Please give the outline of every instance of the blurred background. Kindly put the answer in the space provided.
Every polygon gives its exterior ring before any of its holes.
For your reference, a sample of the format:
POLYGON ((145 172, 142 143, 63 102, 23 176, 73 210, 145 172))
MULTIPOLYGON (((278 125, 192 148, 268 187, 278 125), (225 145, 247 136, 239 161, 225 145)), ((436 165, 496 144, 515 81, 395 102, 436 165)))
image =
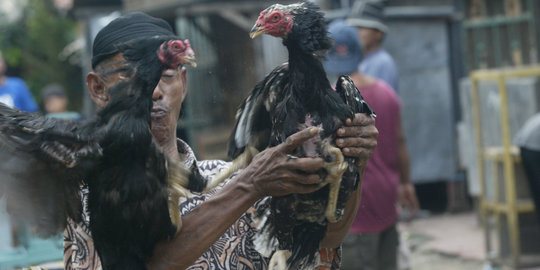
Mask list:
MULTIPOLYGON (((402 101, 402 115, 407 144, 411 158, 411 178, 415 185, 422 211, 414 217, 406 217, 401 223, 409 244, 410 269, 434 269, 432 260, 448 262, 448 269, 477 269, 538 267, 540 262, 540 227, 534 216, 534 209, 516 148, 511 143, 514 135, 529 117, 540 110, 539 58, 540 48, 540 0, 390 0, 385 2, 384 14, 389 33, 384 42, 384 48, 393 56, 399 71, 399 95, 402 101)), ((42 89, 52 83, 62 86, 69 100, 67 110, 79 113, 83 118, 92 115, 95 109, 87 94, 83 79, 90 68, 90 54, 93 37, 108 22, 126 12, 141 11, 167 20, 181 37, 189 38, 197 56, 198 68, 188 70, 188 94, 179 125, 179 135, 193 147, 199 159, 226 159, 226 145, 233 127, 236 109, 258 80, 288 57, 280 40, 266 36, 251 41, 248 34, 260 11, 276 2, 285 4, 297 1, 232 0, 1 0, 0 5, 0 49, 8 67, 7 75, 23 78, 38 104, 42 102, 42 89)), ((39 240, 23 229, 14 231, 0 199, 0 269, 62 259, 62 239, 39 240)), ((362 5, 363 0, 314 0, 321 7, 328 21, 346 17, 353 9, 362 5)))

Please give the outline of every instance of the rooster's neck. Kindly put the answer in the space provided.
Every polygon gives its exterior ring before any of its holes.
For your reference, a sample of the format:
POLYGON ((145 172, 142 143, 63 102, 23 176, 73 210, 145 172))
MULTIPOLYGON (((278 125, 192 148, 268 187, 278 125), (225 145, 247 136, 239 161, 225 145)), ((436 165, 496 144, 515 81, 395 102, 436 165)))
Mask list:
POLYGON ((330 85, 321 62, 317 57, 312 54, 305 53, 297 47, 291 46, 287 46, 289 51, 289 70, 291 86, 293 92, 304 105, 307 108, 315 110, 321 102, 320 97, 324 96, 324 93, 330 85))
POLYGON ((294 91, 304 100, 309 101, 314 97, 321 96, 320 93, 327 90, 325 89, 329 84, 324 69, 320 60, 312 53, 307 53, 301 50, 300 48, 292 46, 288 46, 289 54, 289 70, 294 91))

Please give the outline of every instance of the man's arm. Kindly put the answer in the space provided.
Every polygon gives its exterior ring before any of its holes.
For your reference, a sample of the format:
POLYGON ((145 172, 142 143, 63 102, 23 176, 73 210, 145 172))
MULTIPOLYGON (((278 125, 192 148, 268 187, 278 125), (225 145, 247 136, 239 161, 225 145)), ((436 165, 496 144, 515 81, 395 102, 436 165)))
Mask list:
POLYGON ((407 147, 406 145, 406 141, 402 126, 401 121, 398 121, 398 156, 400 168, 400 184, 398 190, 399 203, 406 209, 408 210, 411 217, 415 215, 419 208, 419 203, 415 192, 415 188, 413 184, 410 179, 410 160, 407 147))
POLYGON ((153 256, 148 263, 148 269, 184 269, 189 266, 198 258, 234 224, 255 202, 265 196, 280 196, 292 193, 309 193, 319 189, 320 177, 314 172, 322 168, 323 160, 319 158, 311 158, 289 159, 286 155, 304 142, 317 134, 318 129, 312 128, 296 133, 289 137, 285 143, 268 149, 256 155, 250 165, 245 169, 217 194, 197 207, 193 211, 182 217, 183 224, 180 232, 169 242, 164 242, 157 245, 153 256), (312 173, 307 175, 298 173, 298 171, 312 173))
MULTIPOLYGON (((340 147, 345 155, 359 158, 357 164, 360 178, 363 177, 364 170, 368 160, 377 144, 378 131, 375 126, 375 120, 371 117, 364 114, 356 114, 354 120, 346 122, 346 126, 337 131, 339 137, 336 141, 337 146, 340 147)), ((335 248, 339 246, 348 232, 356 216, 357 211, 360 204, 361 194, 361 185, 358 189, 351 194, 345 206, 345 212, 341 220, 336 223, 329 223, 326 235, 321 244, 321 247, 328 248, 335 248)))

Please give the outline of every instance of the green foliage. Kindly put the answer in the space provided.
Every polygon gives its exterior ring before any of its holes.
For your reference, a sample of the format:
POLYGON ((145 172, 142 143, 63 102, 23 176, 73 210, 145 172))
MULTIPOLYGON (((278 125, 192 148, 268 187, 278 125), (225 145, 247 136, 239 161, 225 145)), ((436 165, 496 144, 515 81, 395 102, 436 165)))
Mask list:
POLYGON ((64 86, 70 98, 70 108, 77 110, 81 104, 82 92, 82 79, 80 67, 70 64, 67 59, 61 59, 59 55, 65 47, 76 39, 77 30, 76 23, 69 17, 58 13, 50 0, 29 0, 27 5, 22 12, 21 18, 13 23, 0 22, 0 47, 8 65, 19 76, 25 80, 37 101, 39 101, 41 89, 48 84, 55 82, 64 86))

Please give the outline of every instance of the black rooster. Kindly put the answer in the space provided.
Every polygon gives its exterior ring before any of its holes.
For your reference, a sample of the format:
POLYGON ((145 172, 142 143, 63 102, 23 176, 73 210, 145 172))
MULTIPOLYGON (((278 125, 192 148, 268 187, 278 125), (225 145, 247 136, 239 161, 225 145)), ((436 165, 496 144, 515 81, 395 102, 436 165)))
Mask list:
POLYGON ((262 222, 262 226, 256 241, 262 253, 269 256, 274 251, 270 264, 270 270, 274 267, 296 269, 312 265, 315 261, 320 242, 325 235, 328 222, 336 222, 342 217, 345 204, 349 196, 359 185, 359 178, 355 158, 344 157, 339 148, 334 146, 334 135, 337 129, 344 125, 346 119, 353 118, 355 113, 374 114, 350 79, 344 76, 338 78, 335 92, 328 81, 320 59, 332 45, 332 41, 327 36, 327 28, 324 19, 317 6, 308 2, 284 6, 277 3, 262 11, 249 36, 253 38, 263 33, 282 38, 289 53, 289 61, 275 69, 256 85, 237 113, 237 122, 229 146, 229 156, 235 159, 231 168, 218 177, 225 177, 233 171, 246 166, 257 152, 284 142, 289 135, 309 126, 318 126, 322 129, 319 138, 306 143, 291 156, 322 156, 325 161, 325 169, 322 173, 325 177, 324 187, 314 193, 301 195, 297 194, 280 197, 268 198, 261 203, 258 211, 262 222))
POLYGON ((64 229, 67 217, 80 222, 82 211, 79 190, 81 184, 87 184, 89 189, 88 206, 91 233, 104 269, 146 269, 145 263, 157 242, 172 238, 181 226, 177 201, 180 194, 188 187, 200 191, 205 185, 194 174, 190 174, 177 163, 167 159, 153 138, 151 128, 152 93, 159 81, 164 69, 175 69, 184 64, 194 65, 194 54, 187 40, 182 41, 170 36, 157 36, 152 38, 141 39, 118 46, 126 61, 124 66, 110 72, 121 72, 128 79, 117 84, 109 90, 110 99, 107 105, 98 112, 96 117, 82 123, 48 118, 19 111, 0 104, 0 155, 2 159, 0 183, 0 192, 7 197, 8 209, 14 218, 29 221, 40 235, 49 236, 60 232, 64 229))

